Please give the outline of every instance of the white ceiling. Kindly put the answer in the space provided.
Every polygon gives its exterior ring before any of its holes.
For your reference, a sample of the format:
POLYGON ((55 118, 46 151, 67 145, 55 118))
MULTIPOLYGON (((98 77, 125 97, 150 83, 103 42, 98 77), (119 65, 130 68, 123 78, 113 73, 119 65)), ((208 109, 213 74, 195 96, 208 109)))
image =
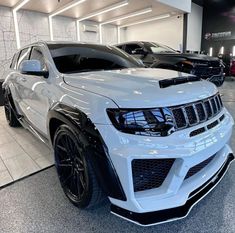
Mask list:
MULTIPOLYGON (((89 19, 89 20, 93 20, 97 22, 102 22, 110 20, 117 17, 121 16, 150 7, 152 7, 152 12, 130 18, 117 22, 113 22, 112 24, 122 25, 131 23, 164 14, 168 13, 175 14, 182 13, 182 11, 172 7, 166 5, 155 0, 130 0, 128 5, 100 15, 89 19)), ((86 1, 60 14, 61 15, 74 18, 80 18, 99 10, 103 8, 122 1, 124 0, 86 0, 86 1)), ((61 8, 67 4, 76 0, 31 0, 23 6, 22 9, 36 11, 49 14, 61 8)), ((11 7, 13 7, 22 0, 0 0, 0 5, 11 7)))

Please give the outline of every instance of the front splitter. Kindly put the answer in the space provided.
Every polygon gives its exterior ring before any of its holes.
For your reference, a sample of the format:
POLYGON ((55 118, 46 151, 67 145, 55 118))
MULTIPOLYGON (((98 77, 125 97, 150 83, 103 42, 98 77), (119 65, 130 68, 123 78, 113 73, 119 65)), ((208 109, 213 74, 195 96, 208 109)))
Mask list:
POLYGON ((229 154, 226 161, 216 174, 212 177, 200 187, 192 192, 189 196, 189 198, 185 204, 185 205, 169 209, 152 212, 142 213, 138 213, 127 210, 111 204, 111 213, 122 218, 142 226, 148 226, 160 224, 181 219, 187 217, 187 216, 193 207, 195 205, 211 191, 213 190, 222 179, 234 159, 234 154, 229 154))

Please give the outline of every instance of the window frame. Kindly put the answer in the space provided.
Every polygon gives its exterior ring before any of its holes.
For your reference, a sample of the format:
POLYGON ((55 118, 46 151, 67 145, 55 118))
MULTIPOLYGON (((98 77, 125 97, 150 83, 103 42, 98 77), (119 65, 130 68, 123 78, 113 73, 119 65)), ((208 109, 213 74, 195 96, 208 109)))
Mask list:
MULTIPOLYGON (((20 50, 17 60, 17 63, 16 70, 19 70, 19 67, 22 61, 20 63, 19 65, 19 60, 23 51, 27 49, 28 50, 29 50, 28 54, 28 58, 30 58, 30 54, 31 54, 32 47, 30 46, 31 47, 26 47, 20 50)), ((26 59, 24 60, 28 60, 30 59, 26 59)))
MULTIPOLYGON (((32 46, 31 47, 31 52, 30 50, 29 60, 34 60, 36 59, 31 59, 32 53, 35 47, 37 49, 41 52, 42 55, 42 59, 43 58, 46 69, 45 71, 49 71, 47 66, 45 56, 40 46, 36 45, 32 46)), ((41 64, 41 61, 37 59, 36 60, 40 61, 41 64)))

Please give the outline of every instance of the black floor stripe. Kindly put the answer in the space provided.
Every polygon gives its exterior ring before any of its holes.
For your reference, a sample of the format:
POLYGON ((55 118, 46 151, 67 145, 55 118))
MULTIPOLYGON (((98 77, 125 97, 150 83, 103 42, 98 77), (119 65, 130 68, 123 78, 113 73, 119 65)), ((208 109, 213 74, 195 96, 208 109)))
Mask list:
POLYGON ((19 179, 6 184, 0 187, 0 190, 16 183, 30 177, 46 170, 51 168, 55 166, 54 164, 52 165, 51 165, 47 167, 42 169, 30 174, 19 179))

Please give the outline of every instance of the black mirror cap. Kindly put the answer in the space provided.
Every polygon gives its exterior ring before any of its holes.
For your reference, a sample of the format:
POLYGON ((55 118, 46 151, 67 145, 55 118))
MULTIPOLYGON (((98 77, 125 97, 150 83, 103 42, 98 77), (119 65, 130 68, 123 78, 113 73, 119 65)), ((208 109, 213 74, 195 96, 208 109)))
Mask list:
POLYGON ((23 74, 29 75, 42 76, 47 79, 49 76, 49 71, 32 71, 28 72, 20 72, 23 74))

